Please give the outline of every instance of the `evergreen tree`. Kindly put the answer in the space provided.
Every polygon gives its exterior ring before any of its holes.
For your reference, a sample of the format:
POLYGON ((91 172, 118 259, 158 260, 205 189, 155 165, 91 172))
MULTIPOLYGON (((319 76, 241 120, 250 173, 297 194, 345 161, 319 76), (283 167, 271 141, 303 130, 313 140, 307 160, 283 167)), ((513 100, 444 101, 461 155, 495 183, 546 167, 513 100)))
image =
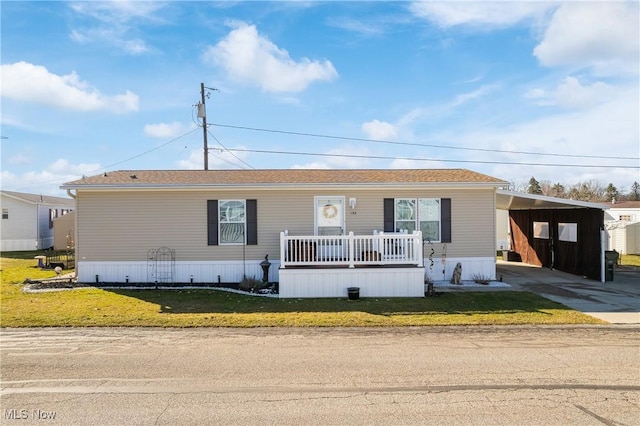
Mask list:
POLYGON ((554 197, 565 198, 566 198, 566 192, 565 188, 562 184, 558 183, 557 183, 553 185, 552 190, 552 194, 554 197))
POLYGON ((605 196, 606 201, 610 202, 614 200, 618 200, 620 195, 619 192, 615 186, 611 183, 610 182, 606 189, 605 196))
POLYGON ((539 182, 534 178, 536 177, 531 177, 527 189, 527 193, 532 194, 536 194, 541 195, 542 193, 542 189, 539 182))
POLYGON ((628 201, 640 201, 640 184, 636 181, 632 184, 628 199, 630 200, 628 201))

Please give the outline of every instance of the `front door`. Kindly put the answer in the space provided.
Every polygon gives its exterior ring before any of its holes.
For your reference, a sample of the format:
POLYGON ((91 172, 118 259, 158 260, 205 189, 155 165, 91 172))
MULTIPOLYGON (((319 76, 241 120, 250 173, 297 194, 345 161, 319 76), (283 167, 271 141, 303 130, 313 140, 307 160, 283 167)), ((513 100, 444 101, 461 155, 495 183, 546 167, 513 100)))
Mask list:
MULTIPOLYGON (((341 236, 345 234, 345 198, 342 196, 329 197, 325 196, 317 196, 315 199, 315 225, 316 235, 321 236, 341 236)), ((344 256, 344 246, 341 239, 329 239, 319 241, 317 254, 318 253, 320 259, 334 260, 344 256)))

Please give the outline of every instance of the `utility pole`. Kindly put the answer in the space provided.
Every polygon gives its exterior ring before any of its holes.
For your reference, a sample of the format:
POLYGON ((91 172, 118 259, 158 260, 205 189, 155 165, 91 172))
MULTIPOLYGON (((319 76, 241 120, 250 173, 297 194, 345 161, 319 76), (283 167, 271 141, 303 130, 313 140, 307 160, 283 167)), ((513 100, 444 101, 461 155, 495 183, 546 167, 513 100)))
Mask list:
POLYGON ((198 110, 198 115, 202 117, 203 122, 204 154, 204 171, 208 170, 208 152, 207 129, 206 113, 205 92, 205 88, 204 83, 201 83, 201 90, 202 112, 198 110))

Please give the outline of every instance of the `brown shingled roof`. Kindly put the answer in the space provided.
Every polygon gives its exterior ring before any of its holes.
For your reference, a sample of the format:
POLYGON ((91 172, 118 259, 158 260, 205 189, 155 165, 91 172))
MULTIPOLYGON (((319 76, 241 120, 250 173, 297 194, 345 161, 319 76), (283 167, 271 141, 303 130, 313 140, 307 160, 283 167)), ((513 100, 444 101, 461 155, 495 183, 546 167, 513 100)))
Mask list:
POLYGON ((260 170, 133 170, 114 171, 81 179, 64 184, 63 188, 99 187, 173 186, 204 186, 289 185, 354 184, 358 185, 375 184, 467 183, 493 184, 497 185, 508 184, 505 181, 465 169, 356 169, 340 169, 336 170, 316 169, 264 169, 260 170))

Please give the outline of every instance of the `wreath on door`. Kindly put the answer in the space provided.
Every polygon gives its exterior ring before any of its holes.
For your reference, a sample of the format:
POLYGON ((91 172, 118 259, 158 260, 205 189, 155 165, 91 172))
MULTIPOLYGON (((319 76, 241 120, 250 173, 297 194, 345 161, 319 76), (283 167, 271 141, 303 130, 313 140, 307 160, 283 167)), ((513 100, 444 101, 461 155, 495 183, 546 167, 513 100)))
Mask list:
POLYGON ((335 205, 328 204, 324 206, 323 211, 323 216, 328 219, 332 219, 336 217, 338 212, 338 211, 335 205))

